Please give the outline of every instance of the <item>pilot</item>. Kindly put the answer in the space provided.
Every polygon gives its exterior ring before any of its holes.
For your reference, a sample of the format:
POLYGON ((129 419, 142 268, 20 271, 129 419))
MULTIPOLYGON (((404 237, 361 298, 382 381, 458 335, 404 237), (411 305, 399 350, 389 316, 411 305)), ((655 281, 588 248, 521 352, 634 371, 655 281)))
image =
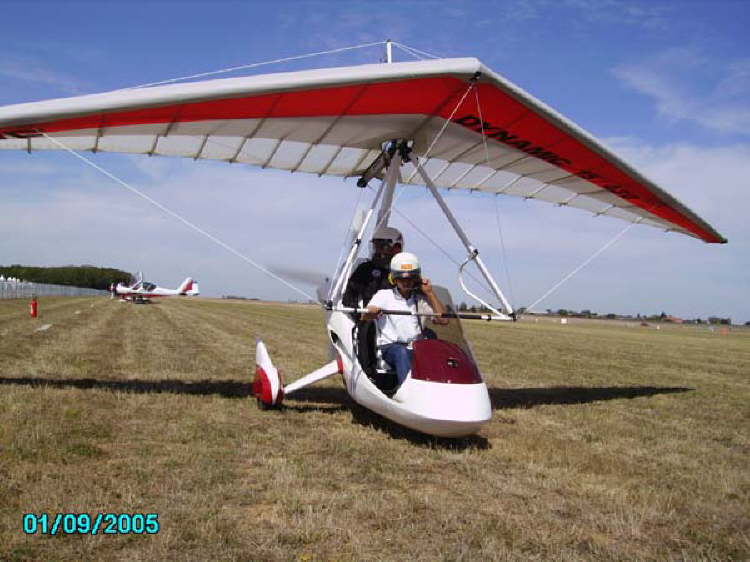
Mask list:
MULTIPOLYGON (((405 380, 411 368, 412 350, 412 341, 424 337, 422 323, 416 313, 425 311, 445 314, 445 307, 437 297, 429 280, 421 277, 421 270, 418 258, 413 253, 402 252, 395 255, 390 262, 390 276, 395 287, 380 290, 372 297, 367 307, 368 312, 362 316, 364 320, 376 319, 378 331, 376 343, 381 352, 383 359, 396 371, 399 386, 405 380), (381 314, 382 310, 403 311, 411 312, 415 315, 403 315, 381 314)), ((449 320, 442 318, 433 318, 433 323, 446 324, 449 320)))
POLYGON ((403 237, 400 231, 391 227, 381 227, 376 230, 371 241, 371 259, 360 264, 351 276, 346 287, 342 300, 344 306, 354 308, 366 305, 377 291, 388 288, 393 286, 388 280, 390 262, 392 257, 403 250, 403 237))

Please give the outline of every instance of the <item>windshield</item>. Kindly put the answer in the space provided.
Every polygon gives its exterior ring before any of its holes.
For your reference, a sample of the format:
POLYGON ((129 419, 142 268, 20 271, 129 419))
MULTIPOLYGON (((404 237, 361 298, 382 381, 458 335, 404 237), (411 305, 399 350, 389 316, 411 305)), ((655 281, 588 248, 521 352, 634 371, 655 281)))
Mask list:
MULTIPOLYGON (((448 324, 443 325, 434 323, 430 318, 424 318, 422 324, 425 329, 430 329, 436 334, 439 339, 453 343, 459 346, 469 357, 476 362, 474 358, 469 344, 465 338, 460 320, 456 318, 449 319, 448 324)), ((447 312, 452 313, 458 313, 457 307, 454 303, 448 290, 443 287, 437 286, 433 286, 434 293, 445 307, 447 312)))

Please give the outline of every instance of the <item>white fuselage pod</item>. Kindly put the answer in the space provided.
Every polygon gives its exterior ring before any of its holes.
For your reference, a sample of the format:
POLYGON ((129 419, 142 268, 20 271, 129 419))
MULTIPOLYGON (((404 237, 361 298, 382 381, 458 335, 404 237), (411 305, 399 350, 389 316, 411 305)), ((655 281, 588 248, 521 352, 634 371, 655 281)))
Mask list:
POLYGON ((414 379, 410 374, 392 398, 388 397, 374 384, 363 370, 354 352, 353 332, 354 322, 346 313, 330 312, 327 319, 327 327, 329 335, 341 358, 347 391, 357 403, 399 424, 427 434, 443 437, 458 437, 471 435, 491 419, 492 410, 488 390, 484 382, 465 384, 455 384, 414 379))

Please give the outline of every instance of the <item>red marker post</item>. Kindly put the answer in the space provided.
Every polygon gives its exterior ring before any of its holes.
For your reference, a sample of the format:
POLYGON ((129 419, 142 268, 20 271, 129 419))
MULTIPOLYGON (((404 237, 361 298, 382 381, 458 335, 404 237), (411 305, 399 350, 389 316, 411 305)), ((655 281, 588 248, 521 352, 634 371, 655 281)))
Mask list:
POLYGON ((38 314, 38 303, 36 297, 37 296, 32 296, 29 307, 29 313, 31 318, 37 318, 38 314))

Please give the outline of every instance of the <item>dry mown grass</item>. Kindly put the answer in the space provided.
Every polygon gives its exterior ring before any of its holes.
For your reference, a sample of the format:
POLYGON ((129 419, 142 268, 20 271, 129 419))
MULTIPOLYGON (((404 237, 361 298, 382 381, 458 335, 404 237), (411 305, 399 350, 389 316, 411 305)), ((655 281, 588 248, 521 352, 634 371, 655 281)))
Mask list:
POLYGON ((561 558, 582 559, 747 558, 750 554, 750 474, 747 468, 750 449, 750 332, 736 331, 726 335, 687 328, 660 331, 609 325, 473 324, 466 326, 491 391, 496 414, 480 435, 461 441, 435 440, 401 429, 353 405, 335 378, 303 391, 280 412, 260 412, 248 396, 255 335, 262 334, 278 366, 300 375, 327 360, 321 312, 311 307, 175 299, 145 307, 92 298, 42 299, 39 320, 26 318, 26 302, 0 301, 0 559, 446 559, 561 558), (162 531, 155 536, 25 536, 20 523, 24 512, 159 512, 162 531), (54 325, 46 331, 33 331, 46 322, 54 325))

